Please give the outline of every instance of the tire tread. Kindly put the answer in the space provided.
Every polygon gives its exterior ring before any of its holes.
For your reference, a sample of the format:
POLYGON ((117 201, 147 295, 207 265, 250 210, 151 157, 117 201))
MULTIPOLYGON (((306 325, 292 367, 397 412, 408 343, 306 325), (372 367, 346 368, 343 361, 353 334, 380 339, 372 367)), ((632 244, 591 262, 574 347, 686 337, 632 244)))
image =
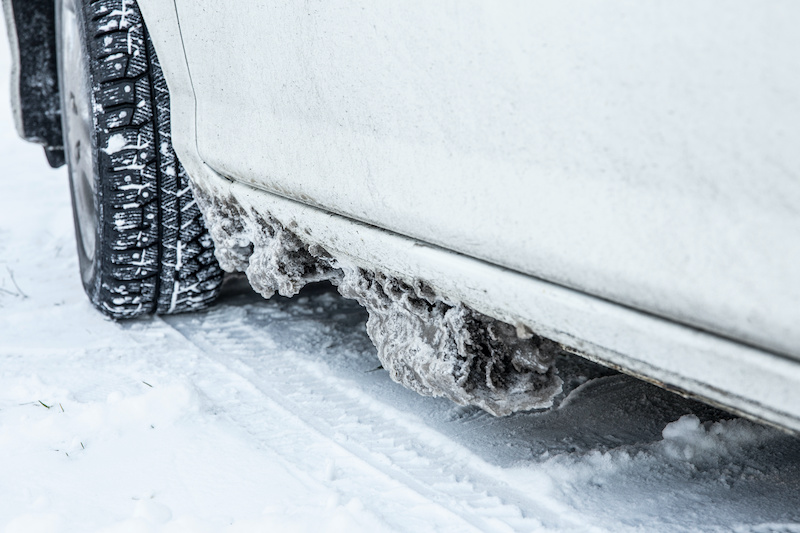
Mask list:
POLYGON ((193 198, 188 176, 178 161, 171 144, 169 95, 159 63, 136 4, 131 0, 93 0, 84 6, 95 98, 99 173, 100 177, 99 204, 102 232, 97 289, 90 294, 95 305, 113 318, 129 318, 152 313, 174 313, 204 308, 216 298, 222 279, 222 272, 214 256, 212 243, 193 198), (120 140, 120 135, 126 148, 110 154, 104 150, 120 140))

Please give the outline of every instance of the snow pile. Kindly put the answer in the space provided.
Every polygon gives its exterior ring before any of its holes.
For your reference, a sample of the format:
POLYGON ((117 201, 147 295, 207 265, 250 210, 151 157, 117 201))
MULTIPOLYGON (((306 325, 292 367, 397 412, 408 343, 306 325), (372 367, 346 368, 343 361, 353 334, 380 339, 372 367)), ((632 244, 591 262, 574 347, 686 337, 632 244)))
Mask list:
POLYGON ((702 423, 696 415, 685 415, 678 420, 667 425, 662 432, 663 440, 658 448, 666 458, 706 467, 719 464, 736 455, 742 448, 762 445, 775 437, 775 431, 765 426, 761 426, 741 419, 702 423))
POLYGON ((554 397, 561 391, 562 381, 556 374, 554 362, 561 349, 557 344, 532 334, 519 336, 516 328, 475 311, 459 302, 451 302, 418 280, 410 284, 379 272, 370 272, 334 258, 321 247, 306 245, 298 236, 272 217, 248 212, 232 198, 221 199, 195 186, 195 194, 216 245, 216 252, 222 268, 230 272, 244 270, 253 288, 267 299, 276 293, 286 297, 295 296, 308 282, 331 281, 343 296, 357 300, 369 313, 367 331, 378 351, 378 358, 393 380, 423 395, 448 398, 461 405, 475 405, 496 416, 504 416, 515 412, 552 406, 554 397))
POLYGON ((608 450, 592 449, 585 452, 559 454, 549 458, 545 461, 554 477, 564 480, 581 479, 596 484, 599 479, 624 473, 650 476, 652 480, 665 479, 680 471, 690 476, 700 473, 719 482, 726 483, 735 477, 746 475, 748 456, 786 436, 772 428, 741 419, 702 422, 695 414, 688 414, 666 425, 662 432, 662 439, 651 443, 620 446, 608 450))

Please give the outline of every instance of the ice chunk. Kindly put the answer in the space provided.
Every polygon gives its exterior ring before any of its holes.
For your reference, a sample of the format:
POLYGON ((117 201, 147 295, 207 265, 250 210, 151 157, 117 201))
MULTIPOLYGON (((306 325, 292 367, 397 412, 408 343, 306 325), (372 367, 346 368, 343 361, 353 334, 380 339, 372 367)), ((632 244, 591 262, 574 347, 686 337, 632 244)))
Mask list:
POLYGON ((380 361, 393 380, 424 395, 446 397, 461 405, 475 405, 496 416, 508 415, 516 411, 550 407, 554 398, 561 390, 561 380, 554 373, 554 359, 560 348, 553 342, 534 336, 524 339, 517 336, 515 327, 477 312, 460 303, 449 303, 436 295, 421 283, 411 285, 384 275, 353 268, 346 270, 338 291, 346 297, 356 299, 369 313, 367 331, 377 348, 380 361))

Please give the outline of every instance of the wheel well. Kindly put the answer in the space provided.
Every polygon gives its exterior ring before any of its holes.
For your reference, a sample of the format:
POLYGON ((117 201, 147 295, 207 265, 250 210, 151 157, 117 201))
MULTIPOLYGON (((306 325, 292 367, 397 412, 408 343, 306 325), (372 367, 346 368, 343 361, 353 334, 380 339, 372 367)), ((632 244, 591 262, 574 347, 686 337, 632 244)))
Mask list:
POLYGON ((3 0, 12 54, 12 101, 18 130, 23 139, 43 145, 49 164, 54 167, 64 165, 64 156, 56 50, 55 9, 54 0, 3 0))

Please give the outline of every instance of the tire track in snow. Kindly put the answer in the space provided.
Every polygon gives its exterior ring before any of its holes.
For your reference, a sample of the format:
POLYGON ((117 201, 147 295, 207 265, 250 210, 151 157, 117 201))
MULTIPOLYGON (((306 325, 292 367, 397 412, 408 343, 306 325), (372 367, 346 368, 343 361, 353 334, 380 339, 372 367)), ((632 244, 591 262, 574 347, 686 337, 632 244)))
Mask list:
MULTIPOLYGON (((352 454, 335 441, 320 433, 277 401, 274 393, 265 393, 248 378, 221 361, 221 355, 204 349, 188 339, 196 349, 198 357, 187 371, 198 392, 208 403, 215 415, 224 417, 248 434, 260 445, 278 455, 289 469, 295 471, 299 478, 310 485, 323 483, 341 496, 335 504, 357 500, 395 531, 424 531, 429 530, 447 532, 475 531, 481 529, 421 497, 390 477, 382 475, 360 458, 352 454), (364 501, 364 494, 369 489, 375 494, 374 501, 364 501), (408 508, 414 508, 413 517, 408 514, 408 508)), ((187 337, 172 324, 157 319, 147 326, 154 332, 162 322, 166 335, 175 334, 171 341, 186 344, 187 337)))
MULTIPOLYGON (((593 529, 586 521, 577 519, 573 510, 545 497, 535 498, 518 490, 493 476, 494 468, 440 434, 403 413, 360 391, 353 383, 332 375, 321 362, 307 360, 295 351, 277 348, 262 328, 256 328, 236 317, 217 309, 188 321, 179 317, 164 317, 164 322, 192 343, 213 363, 224 368, 229 380, 237 381, 241 390, 247 388, 247 397, 241 397, 235 405, 215 393, 217 386, 202 387, 216 405, 224 403, 227 414, 235 418, 237 423, 258 433, 259 419, 264 416, 263 404, 271 403, 270 416, 277 407, 288 426, 305 425, 327 440, 329 445, 344 450, 354 459, 362 461, 391 479, 404 485, 452 514, 442 527, 453 528, 456 516, 482 531, 585 531, 593 529)), ((270 437, 268 445, 293 462, 298 454, 289 436, 286 444, 270 437)), ((307 456, 305 468, 319 472, 320 465, 307 456)), ((375 511, 385 518, 405 515, 375 511)), ((361 489, 374 481, 366 478, 361 489)))

